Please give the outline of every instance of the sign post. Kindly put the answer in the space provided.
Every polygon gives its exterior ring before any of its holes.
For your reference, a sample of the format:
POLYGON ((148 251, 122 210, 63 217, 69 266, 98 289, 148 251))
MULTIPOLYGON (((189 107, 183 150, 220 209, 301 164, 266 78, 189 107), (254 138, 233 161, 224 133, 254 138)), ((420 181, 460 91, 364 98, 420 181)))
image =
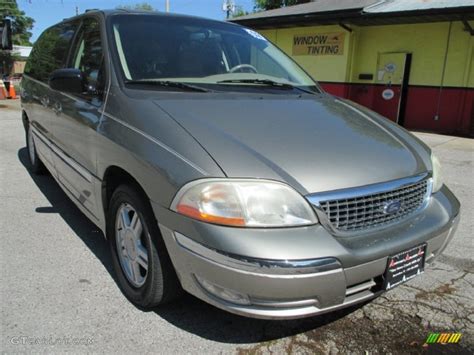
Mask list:
POLYGON ((11 20, 7 19, 3 19, 5 20, 0 21, 0 34, 1 42, 0 49, 3 50, 12 50, 13 46, 12 41, 11 20))

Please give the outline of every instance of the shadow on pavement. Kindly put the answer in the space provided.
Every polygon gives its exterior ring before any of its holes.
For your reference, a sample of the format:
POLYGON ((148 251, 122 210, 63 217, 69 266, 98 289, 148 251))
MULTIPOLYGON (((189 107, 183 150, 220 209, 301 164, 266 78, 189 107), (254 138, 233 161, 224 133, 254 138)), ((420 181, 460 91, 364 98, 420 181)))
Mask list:
POLYGON ((94 254, 102 263, 109 273, 114 277, 112 266, 112 259, 111 259, 107 242, 102 233, 73 203, 62 190, 58 184, 50 174, 38 175, 31 173, 27 150, 25 146, 18 151, 18 159, 28 172, 34 182, 43 194, 48 200, 51 206, 42 206, 35 209, 36 213, 58 213, 75 233, 94 254))
MULTIPOLYGON (((186 293, 183 297, 173 303, 164 305, 152 310, 159 316, 178 328, 203 338, 218 342, 242 344, 247 343, 253 343, 277 339, 294 335, 327 325, 351 313, 362 306, 360 305, 347 308, 343 310, 315 317, 296 320, 277 321, 253 319, 234 315, 214 307, 186 293)), ((44 175, 35 175, 30 172, 27 148, 21 148, 18 152, 18 158, 42 193, 50 201, 51 207, 36 207, 36 213, 58 213, 75 233, 101 262, 119 287, 113 270, 108 245, 100 230, 85 216, 80 211, 61 189, 53 177, 48 174, 44 175)))
POLYGON ((332 323, 348 315, 364 305, 353 306, 342 310, 309 318, 290 320, 265 320, 248 318, 228 313, 186 294, 183 298, 169 305, 165 305, 154 311, 160 316, 175 326, 186 331, 207 339, 219 342, 240 344, 265 342, 295 335, 319 328, 332 323))

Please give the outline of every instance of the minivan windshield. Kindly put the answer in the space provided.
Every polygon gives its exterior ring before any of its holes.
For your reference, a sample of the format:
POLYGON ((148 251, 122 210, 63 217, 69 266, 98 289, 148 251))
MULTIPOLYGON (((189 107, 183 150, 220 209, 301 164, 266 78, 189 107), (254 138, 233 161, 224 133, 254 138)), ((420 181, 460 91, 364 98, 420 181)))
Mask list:
POLYGON ((294 62, 280 50, 258 33, 250 29, 227 23, 190 17, 138 14, 136 15, 117 15, 112 17, 112 31, 119 60, 126 82, 150 84, 163 82, 167 84, 158 87, 172 87, 169 82, 177 82, 210 87, 219 85, 219 88, 237 86, 265 88, 297 88, 310 92, 319 92, 318 87, 314 80, 309 76, 294 62))

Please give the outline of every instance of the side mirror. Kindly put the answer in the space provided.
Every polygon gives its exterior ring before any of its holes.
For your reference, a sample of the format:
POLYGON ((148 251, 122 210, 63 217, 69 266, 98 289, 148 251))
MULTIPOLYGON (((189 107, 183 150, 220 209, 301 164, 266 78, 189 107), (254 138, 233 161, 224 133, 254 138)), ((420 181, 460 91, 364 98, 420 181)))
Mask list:
POLYGON ((82 72, 78 69, 70 68, 60 69, 53 71, 50 77, 49 81, 49 85, 52 89, 63 92, 79 94, 83 93, 87 91, 85 78, 82 72))
POLYGON ((11 24, 11 20, 7 19, 3 19, 5 20, 0 21, 0 39, 1 41, 0 46, 0 50, 13 50, 12 33, 11 24))

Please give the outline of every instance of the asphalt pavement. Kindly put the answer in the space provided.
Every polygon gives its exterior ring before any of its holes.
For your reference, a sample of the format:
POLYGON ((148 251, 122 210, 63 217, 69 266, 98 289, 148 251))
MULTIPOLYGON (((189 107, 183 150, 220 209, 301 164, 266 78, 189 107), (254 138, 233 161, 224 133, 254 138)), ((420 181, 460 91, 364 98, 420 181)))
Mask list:
POLYGON ((457 233, 444 253, 433 266, 428 267, 425 274, 387 293, 370 303, 330 314, 301 320, 283 321, 254 320, 233 315, 217 309, 189 295, 174 303, 149 312, 139 310, 129 303, 121 293, 114 278, 107 244, 102 234, 68 199, 50 175, 36 176, 30 174, 18 99, 0 101, 0 235, 0 308, 1 328, 0 351, 6 353, 132 353, 237 353, 241 354, 320 353, 418 353, 424 351, 436 351, 457 354, 474 352, 474 241, 474 139, 420 133, 416 134, 434 149, 443 164, 445 181, 462 202, 462 217, 457 233), (459 344, 422 346, 430 332, 458 332, 462 334, 459 344))

